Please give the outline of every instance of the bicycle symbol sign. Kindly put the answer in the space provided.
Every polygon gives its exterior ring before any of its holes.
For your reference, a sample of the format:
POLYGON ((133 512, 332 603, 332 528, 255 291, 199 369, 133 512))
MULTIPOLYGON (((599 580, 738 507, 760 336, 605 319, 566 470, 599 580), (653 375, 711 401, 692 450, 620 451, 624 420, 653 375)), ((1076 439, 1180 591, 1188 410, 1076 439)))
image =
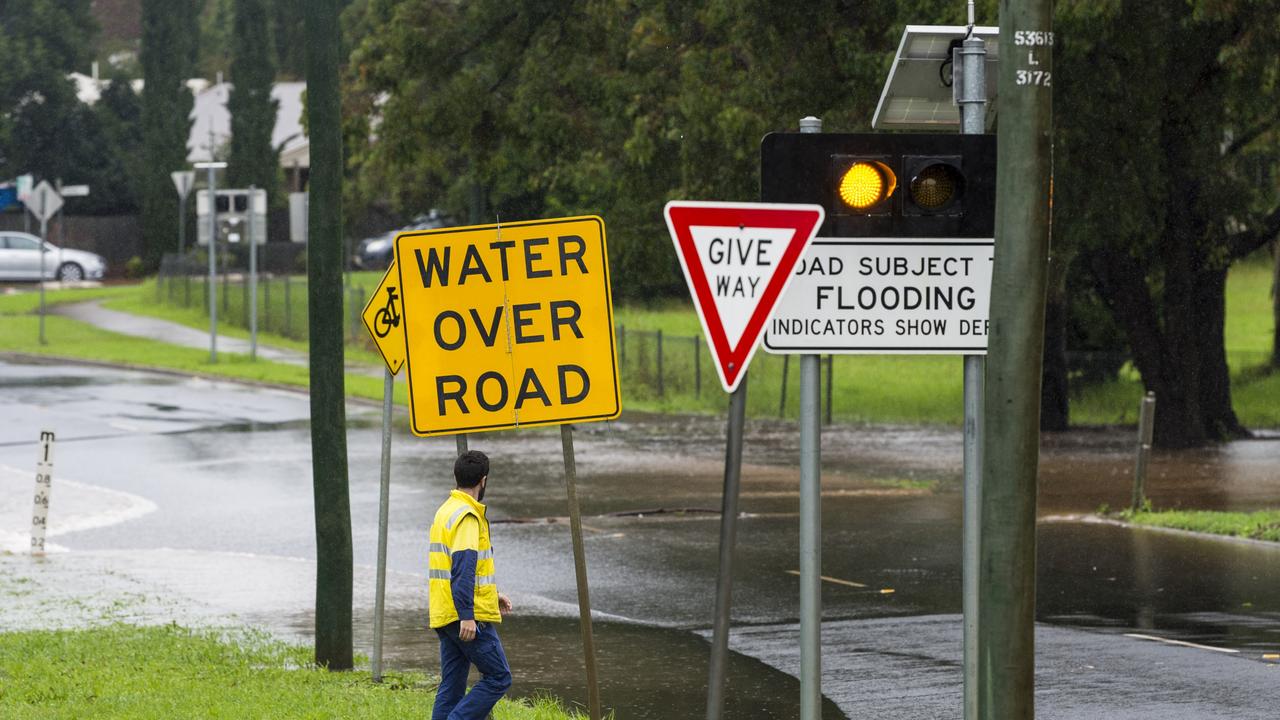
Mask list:
POLYGON ((399 328, 400 318, 396 304, 397 296, 395 287, 386 287, 387 301, 386 306, 380 309, 375 313, 373 329, 375 337, 384 338, 395 328, 399 328))
POLYGON ((395 376, 404 364, 406 355, 401 298, 398 286, 399 282, 396 264, 393 261, 363 311, 362 318, 390 372, 395 376))

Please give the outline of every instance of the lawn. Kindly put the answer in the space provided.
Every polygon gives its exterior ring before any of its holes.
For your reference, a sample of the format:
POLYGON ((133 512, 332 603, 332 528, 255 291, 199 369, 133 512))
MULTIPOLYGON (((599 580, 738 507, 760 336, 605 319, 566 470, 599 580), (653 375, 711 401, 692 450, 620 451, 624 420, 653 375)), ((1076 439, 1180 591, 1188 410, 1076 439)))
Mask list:
POLYGON ((1273 267, 1271 258, 1264 253, 1259 257, 1232 266, 1228 280, 1226 303, 1226 347, 1228 351, 1252 360, 1251 364, 1260 364, 1273 349, 1273 322, 1271 289, 1273 274, 1273 267), (1258 354, 1253 358, 1248 358, 1248 354, 1258 354))
MULTIPOLYGON (((727 404, 710 360, 697 317, 688 301, 669 300, 647 306, 623 305, 614 308, 624 408, 668 412, 722 413, 727 404)), ((962 420, 962 360, 955 356, 836 356, 832 370, 831 412, 835 421, 958 425, 962 420)), ((1226 344, 1233 371, 1233 401, 1245 426, 1280 428, 1280 374, 1264 372, 1272 337, 1270 258, 1264 257, 1235 265, 1230 275, 1227 292, 1226 344)), ((14 343, 35 336, 13 326, 0 331, 1 348, 114 361, 120 357, 132 362, 305 386, 305 371, 234 359, 216 367, 205 364, 202 352, 173 353, 158 346, 137 354, 137 344, 93 334, 91 343, 69 346, 54 336, 61 349, 14 343)), ((181 278, 157 288, 154 280, 131 286, 50 293, 50 302, 102 298, 108 308, 157 317, 202 329, 208 324, 202 279, 195 279, 189 290, 181 278)), ((306 279, 301 276, 264 280, 259 288, 261 344, 306 351, 306 279)), ((747 409, 754 417, 796 417, 798 412, 799 359, 758 352, 751 366, 747 409)), ((1128 368, 1117 380, 1077 389, 1072 398, 1072 421, 1078 425, 1134 424, 1143 390, 1137 374, 1128 368)), ((349 361, 376 367, 380 362, 363 327, 351 323, 382 275, 376 271, 351 274, 343 318, 349 361)), ((220 310, 220 333, 244 338, 246 288, 232 282, 225 293, 226 311, 220 310)), ((374 378, 349 376, 348 391, 363 397, 380 398, 380 383, 374 378)), ((25 312, 33 307, 27 297, 0 296, 0 313, 25 312)), ((397 401, 404 402, 404 387, 400 383, 397 401)), ((74 338, 84 337, 84 329, 71 333, 74 338)), ((822 358, 825 384, 828 358, 822 358)))
MULTIPOLYGON (((153 627, 114 625, 89 629, 0 633, 0 717, 77 720, 81 718, 126 719, 211 718, 333 719, 428 718, 434 698, 434 680, 418 673, 387 673, 382 684, 373 683, 367 671, 332 673, 313 667, 311 649, 275 640, 264 634, 247 631, 191 630, 172 625, 153 627)), ((566 720, 583 716, 567 711, 551 699, 500 702, 492 716, 497 720, 566 720)))
POLYGON ((1228 536, 1280 542, 1280 510, 1270 510, 1246 513, 1240 512, 1173 510, 1145 510, 1137 512, 1123 512, 1118 516, 1131 523, 1148 526, 1179 529, 1228 536))

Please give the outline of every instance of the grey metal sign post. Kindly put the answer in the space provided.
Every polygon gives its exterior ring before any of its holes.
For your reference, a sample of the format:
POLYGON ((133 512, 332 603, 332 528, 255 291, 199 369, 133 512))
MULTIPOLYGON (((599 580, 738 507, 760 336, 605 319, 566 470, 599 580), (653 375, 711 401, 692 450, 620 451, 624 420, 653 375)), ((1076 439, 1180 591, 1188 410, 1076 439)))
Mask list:
POLYGON ((391 427, 394 386, 394 375, 389 368, 384 368, 384 393, 382 413, 382 429, 378 544, 376 578, 374 620, 374 643, 372 663, 372 681, 381 683, 383 675, 383 638, 388 527, 389 517, 389 500, 391 445, 391 427))
MULTIPOLYGON (((820 355, 803 353, 800 358, 800 404, 799 417, 800 445, 799 523, 801 694, 800 714, 801 720, 819 720, 821 712, 821 506, 820 453, 820 355)), ((822 120, 811 116, 800 119, 800 132, 805 133, 820 133, 822 128, 822 120)))
MULTIPOLYGON (((979 575, 980 557, 983 409, 983 402, 986 360, 984 355, 964 355, 963 401, 964 405, 962 563, 963 660, 963 717, 967 720, 975 720, 978 716, 977 679, 978 667, 979 575)), ((954 52, 954 68, 959 68, 959 82, 954 84, 955 98, 961 110, 961 134, 981 134, 985 131, 986 107, 986 42, 971 32, 974 25, 974 8, 971 0, 968 7, 969 34, 954 52)))
POLYGON ((795 278, 794 270, 822 224, 825 212, 822 206, 808 203, 746 203, 674 200, 666 204, 664 215, 722 387, 730 395, 714 623, 709 670, 707 720, 718 720, 723 711, 735 544, 744 429, 748 367, 779 299, 795 278), (751 293, 738 296, 712 289, 710 267, 722 281, 752 287, 751 293), (757 249, 735 259, 714 249, 729 242, 751 244, 757 249))
POLYGON ((589 720, 602 720, 601 702, 597 677, 597 666, 590 605, 587 573, 580 510, 576 486, 576 463, 573 440, 573 426, 567 423, 560 426, 565 473, 566 487, 574 561, 580 619, 580 629, 583 643, 588 699, 589 720))
POLYGON ((208 278, 207 283, 208 306, 210 321, 210 363, 217 363, 217 332, 216 247, 217 241, 216 178, 216 170, 226 168, 227 162, 200 162, 193 165, 199 169, 207 169, 207 199, 209 206, 208 278))
POLYGON ((63 205, 62 198, 47 181, 41 181, 30 194, 27 203, 27 209, 35 214, 40 223, 40 264, 39 285, 40 291, 39 334, 39 344, 47 344, 45 329, 46 302, 45 301, 46 249, 48 221, 63 205))
POLYGON ((178 248, 180 258, 185 252, 185 224, 186 212, 185 208, 186 202, 195 180, 195 173, 191 171, 174 171, 170 175, 180 199, 179 218, 179 243, 178 248))
POLYGON ((249 208, 247 223, 247 238, 249 246, 249 292, 251 297, 249 309, 250 319, 250 359, 256 359, 257 341, 257 254, 255 232, 256 202, 257 190, 256 186, 250 185, 248 202, 249 208))
POLYGON ((724 687, 727 672, 728 638, 731 617, 733 564, 736 536, 747 388, 749 376, 745 373, 738 386, 730 396, 719 543, 719 559, 716 586, 714 623, 708 682, 707 720, 719 720, 722 714, 725 700, 724 687))

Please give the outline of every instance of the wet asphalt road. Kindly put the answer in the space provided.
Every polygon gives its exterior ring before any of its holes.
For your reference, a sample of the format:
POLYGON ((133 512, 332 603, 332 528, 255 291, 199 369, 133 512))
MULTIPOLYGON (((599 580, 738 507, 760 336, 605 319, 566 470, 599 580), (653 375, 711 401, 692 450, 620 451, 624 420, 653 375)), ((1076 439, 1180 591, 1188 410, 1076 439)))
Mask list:
MULTIPOLYGON (((77 553, 156 553, 154 578, 181 584, 185 557, 240 557, 247 568, 291 558, 304 563, 314 555, 306 399, 299 394, 160 375, 78 367, 0 364, 0 474, 23 498, 0 497, 0 541, 21 542, 20 525, 38 428, 58 431, 51 541, 77 553), (68 482, 63 520, 78 531, 57 533, 59 493, 68 482)), ((599 630, 606 700, 630 709, 629 717, 700 717, 707 646, 695 633, 710 624, 718 520, 723 435, 720 420, 629 415, 617 423, 580 426, 576 441, 594 608, 608 621, 599 630)), ((825 584, 829 716, 896 695, 850 679, 862 673, 842 660, 847 649, 892 655, 893 631, 869 632, 867 624, 830 622, 959 613, 960 437, 951 429, 840 427, 824 432, 824 573, 846 582, 825 584)), ((1069 522, 1040 525, 1038 616, 1056 625, 1091 628, 1097 644, 1159 654, 1158 663, 1240 663, 1236 674, 1277 671, 1260 656, 1280 650, 1280 554, 1274 546, 1242 545, 1069 522), (1233 657, 1124 638, 1122 632, 1146 633, 1241 651, 1233 657)), ((573 697, 578 687, 573 579, 557 431, 537 430, 471 439, 494 460, 490 497, 501 582, 525 612, 503 628, 521 692, 544 688, 573 697)), ((734 622, 755 627, 735 638, 734 684, 733 717, 792 717, 797 688, 792 657, 796 596, 796 441, 794 424, 761 422, 749 427, 735 592, 734 622)), ((398 417, 393 473, 389 566, 398 583, 389 618, 388 657, 401 666, 432 668, 434 643, 422 630, 415 581, 425 573, 425 526, 449 486, 453 440, 411 438, 398 417)), ((1157 455, 1149 490, 1156 504, 1251 509, 1280 502, 1279 442, 1253 441, 1198 452, 1157 455)), ((1128 495, 1128 434, 1086 432, 1049 438, 1042 458, 1041 514, 1053 516, 1123 505, 1128 495)), ((283 573, 262 571, 260 588, 223 561, 217 578, 202 578, 211 604, 276 629, 309 630, 307 572, 282 589, 272 584, 283 573), (213 597, 240 579, 237 598, 213 597)), ((376 408, 352 405, 349 441, 356 563, 371 568, 375 559, 379 431, 376 408)), ((921 713, 902 717, 955 717, 958 669, 946 658, 960 651, 945 619, 935 622, 939 657, 920 660, 950 670, 951 695, 942 690, 932 715, 909 693, 899 702, 921 713)), ((1172 703, 1195 700, 1195 688, 1169 691, 1172 703)), ((916 688, 917 672, 903 668, 897 687, 916 688)), ((1055 637, 1049 647, 1075 647, 1055 637)), ((367 621, 357 628, 367 644, 367 621)))

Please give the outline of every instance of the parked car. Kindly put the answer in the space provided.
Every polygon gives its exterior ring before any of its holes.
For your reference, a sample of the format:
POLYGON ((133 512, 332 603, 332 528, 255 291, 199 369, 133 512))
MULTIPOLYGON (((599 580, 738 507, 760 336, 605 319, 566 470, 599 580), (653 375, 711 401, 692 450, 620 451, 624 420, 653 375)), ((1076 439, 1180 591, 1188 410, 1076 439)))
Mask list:
POLYGON ((443 215, 437 210, 433 209, 430 213, 415 217, 411 224, 361 241, 354 255, 354 264, 360 269, 384 269, 389 266, 394 256, 394 241, 396 236, 404 232, 449 227, 455 224, 453 220, 443 215))
POLYGON ((106 263, 103 257, 90 252, 59 247, 45 241, 43 257, 40 250, 41 241, 37 236, 15 231, 2 231, 0 235, 0 281, 38 281, 41 277, 42 265, 44 278, 71 281, 102 279, 106 271, 106 263))

